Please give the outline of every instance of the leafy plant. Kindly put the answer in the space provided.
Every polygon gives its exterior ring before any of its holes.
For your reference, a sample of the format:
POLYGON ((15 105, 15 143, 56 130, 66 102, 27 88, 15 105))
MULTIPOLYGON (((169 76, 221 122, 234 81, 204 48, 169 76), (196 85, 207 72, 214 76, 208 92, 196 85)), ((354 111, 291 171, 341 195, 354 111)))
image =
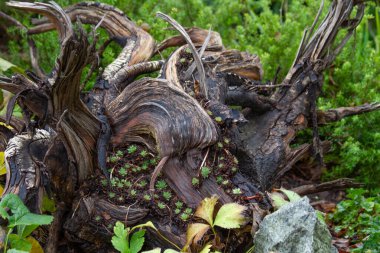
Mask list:
POLYGON ((170 200, 172 196, 171 192, 167 191, 164 191, 162 194, 163 198, 168 201, 170 200))
POLYGON ((133 230, 129 228, 125 228, 123 223, 117 221, 115 225, 113 230, 115 235, 112 238, 111 242, 115 249, 122 253, 138 253, 142 248, 145 240, 144 236, 145 234, 145 230, 140 230, 132 234, 133 230))
POLYGON ((137 146, 135 145, 130 145, 127 150, 129 154, 132 154, 136 152, 137 150, 137 146))
MULTIPOLYGON (((6 252, 8 243, 9 243, 14 252, 19 251, 25 251, 29 252, 31 250, 32 246, 29 235, 40 225, 47 225, 51 223, 53 219, 53 217, 49 215, 42 215, 31 213, 18 196, 14 194, 8 194, 2 198, 0 202, 0 214, 2 218, 8 220, 8 229, 7 234, 5 239, 4 252, 6 252), (7 213, 9 208, 11 214, 7 213), (16 228, 17 233, 13 233, 16 228)), ((8 252, 12 252, 10 249, 8 252)))
POLYGON ((191 181, 193 186, 198 186, 199 184, 199 179, 195 177, 191 179, 193 180, 191 181))
POLYGON ((205 166, 201 168, 201 174, 203 178, 208 178, 211 172, 211 169, 209 167, 205 167, 205 166))
MULTIPOLYGON (((115 249, 122 253, 138 253, 142 248, 145 241, 145 230, 140 228, 150 228, 154 230, 161 238, 169 243, 179 250, 180 248, 160 233, 158 229, 154 225, 153 223, 149 221, 143 224, 137 225, 131 228, 127 227, 127 229, 121 221, 117 221, 114 227, 114 235, 111 241, 115 249), (142 229, 135 233, 134 231, 138 229, 142 229)), ((161 252, 160 248, 150 251, 144 251, 147 252, 161 252)), ((173 252, 177 252, 173 250, 167 251, 164 251, 168 253, 173 252)))
POLYGON ((347 237, 351 238, 351 242, 354 243, 362 242, 363 244, 359 248, 351 250, 354 252, 380 252, 380 246, 379 242, 380 234, 380 195, 373 197, 365 197, 368 193, 368 191, 361 189, 353 189, 348 190, 347 199, 338 204, 334 213, 328 215, 328 219, 334 224, 334 231, 343 233, 347 237))
POLYGON ((156 185, 156 189, 161 190, 163 190, 167 188, 167 184, 164 180, 160 180, 158 181, 157 181, 156 185))
POLYGON ((185 251, 189 248, 192 243, 196 243, 202 239, 202 238, 210 228, 216 238, 217 235, 215 227, 219 227, 227 229, 238 228, 246 223, 247 221, 246 217, 242 214, 248 209, 244 206, 240 205, 236 203, 232 203, 224 204, 218 211, 214 217, 214 212, 216 205, 218 201, 218 197, 213 196, 210 198, 205 198, 198 207, 194 215, 195 216, 204 220, 207 223, 196 223, 190 224, 187 230, 186 240, 186 244, 183 250, 185 251))

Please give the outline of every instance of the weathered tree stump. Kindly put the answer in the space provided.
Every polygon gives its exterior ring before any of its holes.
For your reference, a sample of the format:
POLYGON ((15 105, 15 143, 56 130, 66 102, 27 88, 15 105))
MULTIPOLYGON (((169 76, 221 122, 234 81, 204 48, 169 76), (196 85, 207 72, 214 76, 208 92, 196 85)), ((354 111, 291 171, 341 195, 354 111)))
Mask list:
MULTIPOLYGON (((131 226, 151 219, 165 235, 180 245, 184 244, 185 223, 170 220, 170 215, 161 218, 156 212, 139 201, 116 204, 92 186, 100 177, 109 177, 107 155, 134 143, 147 149, 152 155, 162 157, 153 173, 152 180, 161 172, 178 199, 184 202, 188 207, 195 208, 203 198, 216 194, 222 203, 237 201, 247 205, 251 202, 259 202, 262 207, 271 208, 264 194, 298 161, 313 154, 321 163, 323 159, 323 148, 318 136, 318 124, 325 124, 348 116, 379 109, 379 104, 333 109, 323 112, 317 111, 316 101, 322 88, 322 73, 330 65, 354 31, 364 14, 364 4, 357 0, 333 1, 328 13, 318 28, 313 31, 316 22, 306 31, 293 65, 285 79, 280 83, 261 84, 263 73, 258 56, 224 48, 218 32, 194 28, 185 31, 174 21, 162 14, 181 34, 157 44, 150 35, 131 21, 125 14, 111 6, 97 3, 82 3, 63 9, 54 3, 9 2, 8 5, 23 10, 43 14, 46 18, 36 21, 34 27, 27 29, 29 36, 54 29, 58 29, 61 52, 51 73, 47 76, 40 70, 31 39, 34 73, 30 72, 25 76, 17 74, 9 78, 0 78, 0 88, 16 94, 9 103, 7 117, 3 121, 12 126, 13 130, 0 126, 0 146, 6 152, 7 178, 5 193, 17 193, 35 211, 39 210, 43 193, 47 190, 54 198, 58 207, 46 247, 47 252, 70 250, 89 252, 107 252, 111 250, 110 242, 111 230, 94 218, 98 217, 110 224, 119 219, 131 226), (84 67, 94 62, 105 48, 96 49, 96 35, 93 44, 87 38, 95 34, 86 34, 81 28, 81 23, 103 28, 107 31, 111 39, 117 41, 123 48, 119 56, 101 74, 90 93, 83 96, 81 78, 84 67), (227 136, 230 140, 224 152, 239 159, 239 172, 231 175, 230 187, 241 187, 244 196, 237 198, 219 184, 216 176, 202 179, 199 187, 194 187, 193 178, 199 177, 199 170, 205 163, 218 165, 217 146, 227 136), (312 127, 314 135, 312 143, 291 149, 290 144, 298 131, 312 127), (153 56, 169 47, 179 47, 165 61, 149 61, 153 56), (20 104, 24 114, 24 122, 11 117, 14 104, 20 104), (158 78, 136 79, 140 74, 161 70, 158 78), (344 30, 347 35, 340 41, 336 41, 337 33, 344 30), (226 105, 237 105, 244 108, 241 112, 231 109, 226 105), (262 199, 247 198, 256 194, 263 195, 262 199), (356 8, 356 17, 349 17, 356 8), (74 29, 73 22, 78 22, 78 29, 74 29), (58 245, 64 238, 67 243, 58 245)), ((163 247, 172 247, 153 232, 147 244, 163 247)), ((247 239, 243 239, 226 250, 233 251, 247 243, 247 239)), ((302 193, 322 188, 313 185, 313 189, 296 188, 302 193)), ((151 180, 150 191, 155 184, 151 180)))

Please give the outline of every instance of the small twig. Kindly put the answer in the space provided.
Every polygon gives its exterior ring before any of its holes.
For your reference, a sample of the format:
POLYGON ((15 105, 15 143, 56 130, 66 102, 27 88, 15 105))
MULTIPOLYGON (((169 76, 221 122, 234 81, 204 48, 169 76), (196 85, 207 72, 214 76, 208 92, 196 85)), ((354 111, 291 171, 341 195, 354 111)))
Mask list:
MULTIPOLYGON (((200 59, 203 55, 205 50, 206 49, 211 37, 211 26, 208 32, 208 33, 208 34, 200 50, 199 55, 200 59)), ((186 81, 191 76, 194 71, 196 67, 196 62, 194 61, 190 66, 187 71, 186 71, 184 76, 186 81)))
POLYGON ((154 185, 159 173, 160 173, 163 167, 166 163, 169 158, 169 156, 164 156, 166 157, 163 157, 156 167, 152 174, 150 182, 149 189, 153 196, 154 189, 154 185))
POLYGON ((210 148, 208 148, 205 155, 203 160, 198 170, 198 176, 199 178, 200 174, 202 168, 205 163, 209 153, 210 148))
POLYGON ((166 21, 174 27, 184 38, 188 44, 189 47, 193 55, 194 60, 196 63, 200 79, 200 85, 202 89, 202 92, 205 98, 208 99, 208 90, 207 85, 205 81, 205 71, 203 65, 194 45, 191 40, 191 39, 185 30, 179 23, 169 16, 160 12, 157 12, 156 16, 166 21))

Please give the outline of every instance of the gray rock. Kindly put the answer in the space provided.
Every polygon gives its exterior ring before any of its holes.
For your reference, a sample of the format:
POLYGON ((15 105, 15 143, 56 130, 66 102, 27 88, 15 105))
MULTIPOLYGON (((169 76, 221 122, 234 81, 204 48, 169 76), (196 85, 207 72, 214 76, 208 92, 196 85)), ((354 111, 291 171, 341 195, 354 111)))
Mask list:
POLYGON ((336 249, 331 244, 332 238, 325 224, 318 220, 316 212, 309 203, 308 197, 305 197, 297 201, 290 203, 282 207, 277 211, 265 217, 254 237, 255 253, 267 253, 271 252, 282 253, 335 253, 336 249))

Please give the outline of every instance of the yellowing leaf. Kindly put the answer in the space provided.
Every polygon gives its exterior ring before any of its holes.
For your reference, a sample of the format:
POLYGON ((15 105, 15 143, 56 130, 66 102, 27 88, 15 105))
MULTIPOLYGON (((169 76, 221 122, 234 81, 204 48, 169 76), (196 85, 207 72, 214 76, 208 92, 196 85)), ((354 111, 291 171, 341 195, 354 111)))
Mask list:
POLYGON ((210 228, 210 225, 202 223, 192 223, 194 224, 190 224, 187 230, 186 235, 186 244, 184 248, 184 251, 186 251, 189 246, 194 242, 195 243, 197 243, 210 228))
POLYGON ((4 152, 0 152, 0 175, 2 175, 6 174, 6 170, 5 161, 4 152))
POLYGON ((34 238, 30 236, 26 238, 32 245, 32 247, 30 253, 44 253, 44 251, 39 242, 34 238))
POLYGON ((292 191, 282 188, 279 190, 284 193, 288 198, 290 202, 293 202, 298 200, 302 198, 296 193, 292 191))
POLYGON ((210 249, 212 245, 211 244, 207 244, 200 252, 201 253, 209 253, 210 251, 210 249))
POLYGON ((4 189, 2 185, 0 185, 0 197, 3 193, 4 189))
POLYGON ((240 205, 236 203, 229 203, 224 205, 220 208, 220 209, 217 214, 214 222, 214 226, 217 226, 228 229, 234 228, 238 228, 242 225, 246 223, 246 218, 243 214, 243 213, 247 208, 244 206, 240 205))
POLYGON ((214 195, 210 198, 205 198, 198 207, 194 215, 205 220, 206 221, 212 226, 213 226, 213 215, 215 206, 218 200, 218 197, 214 195))
POLYGON ((272 192, 274 193, 270 193, 269 195, 272 200, 272 203, 275 209, 277 210, 283 206, 289 203, 288 201, 284 200, 283 196, 280 194, 276 192, 272 192))

